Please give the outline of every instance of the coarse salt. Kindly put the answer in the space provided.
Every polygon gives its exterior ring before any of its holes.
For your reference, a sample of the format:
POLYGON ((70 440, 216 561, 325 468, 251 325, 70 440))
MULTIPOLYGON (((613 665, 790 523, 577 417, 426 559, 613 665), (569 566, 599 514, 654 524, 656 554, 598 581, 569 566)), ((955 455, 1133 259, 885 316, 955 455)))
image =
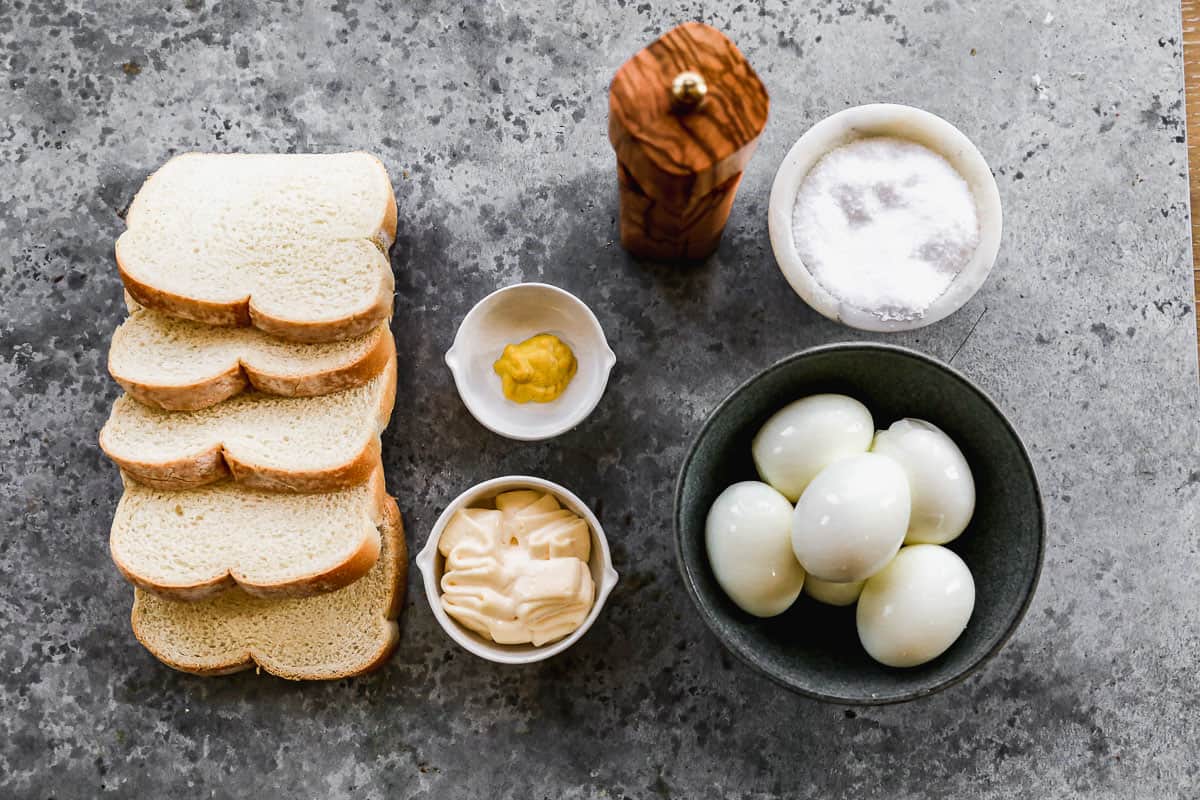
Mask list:
POLYGON ((942 155, 911 141, 888 136, 856 140, 824 155, 801 182, 793 211, 793 237, 799 256, 815 281, 841 303, 890 321, 918 320, 945 291, 973 257, 980 240, 978 214, 972 194, 965 180, 942 155))

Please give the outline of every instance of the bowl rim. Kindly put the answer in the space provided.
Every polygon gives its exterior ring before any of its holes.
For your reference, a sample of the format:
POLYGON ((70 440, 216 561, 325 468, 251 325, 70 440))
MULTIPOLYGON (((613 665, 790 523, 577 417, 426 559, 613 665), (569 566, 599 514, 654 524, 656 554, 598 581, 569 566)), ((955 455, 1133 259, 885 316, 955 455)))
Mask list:
POLYGON ((422 576, 426 599, 436 619, 446 634, 465 650, 488 661, 505 664, 527 664, 545 660, 567 649, 586 634, 596 620, 619 579, 619 575, 613 566, 610 548, 603 528, 592 510, 574 493, 557 483, 543 478, 526 475, 506 475, 495 477, 475 484, 459 494, 447 504, 432 527, 425 543, 415 558, 415 563, 422 576), (484 641, 467 631, 447 614, 438 601, 441 591, 435 567, 438 542, 451 517, 474 497, 499 488, 536 487, 552 493, 582 516, 588 524, 594 539, 599 545, 598 552, 593 552, 590 559, 599 558, 602 578, 596 586, 593 605, 583 623, 569 635, 540 647, 530 645, 523 651, 512 651, 484 641))
POLYGON ((477 301, 458 324, 452 345, 442 357, 453 377, 457 394, 469 412, 480 425, 496 434, 515 441, 542 441, 556 437, 578 426, 595 410, 606 390, 616 358, 598 319, 590 307, 574 294, 555 285, 539 282, 519 282, 496 289, 477 301), (585 396, 573 413, 558 425, 548 426, 533 434, 523 434, 508 430, 491 416, 485 406, 470 399, 470 392, 463 391, 466 379, 462 374, 457 354, 463 333, 469 323, 482 314, 503 294, 532 290, 555 293, 567 301, 597 336, 603 347, 602 379, 593 395, 585 396))
POLYGON ((1046 520, 1043 499, 1035 467, 1025 444, 1007 416, 991 397, 961 372, 941 360, 904 346, 866 341, 855 341, 813 346, 782 358, 743 381, 714 407, 692 439, 677 475, 672 513, 676 562, 690 599, 712 634, 723 647, 756 672, 765 676, 778 685, 798 694, 821 702, 858 706, 879 706, 910 701, 935 694, 960 683, 975 673, 1005 647, 1023 620, 1036 593, 1043 567, 1046 543, 1046 520), (718 416, 737 396, 755 382, 801 359, 824 353, 851 350, 886 351, 920 361, 941 369, 966 386, 994 411, 1017 443, 1018 450, 1034 480, 1038 539, 1035 567, 1020 607, 1011 623, 988 649, 958 673, 929 687, 905 692, 895 696, 878 698, 864 697, 850 698, 795 685, 776 675, 754 659, 752 654, 733 647, 720 632, 714 617, 700 598, 693 574, 684 561, 682 542, 682 509, 683 479, 703 439, 718 416))
MULTIPOLYGON (((793 143, 776 171, 768 202, 768 234, 777 265, 794 292, 810 307, 827 318, 858 330, 889 333, 915 330, 937 322, 961 309, 981 288, 996 263, 1003 231, 1003 211, 999 190, 990 166, 976 145, 956 126, 934 113, 913 106, 890 103, 873 103, 848 107, 827 116, 811 126, 793 143), (792 233, 792 216, 797 192, 805 176, 822 156, 851 141, 885 134, 887 129, 904 126, 920 130, 939 145, 924 144, 949 160, 960 160, 969 168, 970 176, 958 170, 968 182, 979 213, 980 241, 971 260, 921 317, 911 320, 882 320, 865 311, 852 310, 854 314, 843 314, 842 304, 815 279, 798 254, 792 233), (812 161, 801 175, 801 163, 812 161)), ((912 139, 911 134, 895 133, 898 138, 912 139)))

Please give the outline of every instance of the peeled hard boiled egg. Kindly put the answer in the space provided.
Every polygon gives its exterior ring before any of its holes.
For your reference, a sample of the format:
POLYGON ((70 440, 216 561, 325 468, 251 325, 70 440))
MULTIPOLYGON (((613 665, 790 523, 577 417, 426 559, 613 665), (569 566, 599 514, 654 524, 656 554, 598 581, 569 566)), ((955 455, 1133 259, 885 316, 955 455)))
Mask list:
POLYGON ((720 494, 711 507, 706 521, 706 546, 710 565, 719 584, 728 596, 746 612, 759 617, 770 617, 781 613, 792 605, 802 590, 806 574, 793 555, 790 537, 792 506, 784 496, 764 482, 748 481, 734 484, 720 494))
POLYGON ((957 445, 942 431, 930 423, 915 419, 902 419, 876 435, 872 452, 889 456, 898 462, 905 471, 911 490, 912 511, 905 543, 945 544, 961 534, 971 519, 975 504, 975 489, 971 470, 957 445))
POLYGON ((939 545, 921 544, 904 547, 886 567, 866 581, 856 611, 857 627, 861 643, 872 658, 885 665, 893 667, 911 667, 930 661, 945 652, 963 632, 973 611, 975 592, 973 578, 967 566, 955 553, 939 545))
POLYGON ((820 580, 843 583, 864 580, 882 568, 894 556, 901 545, 909 523, 910 507, 909 487, 903 469, 888 456, 863 452, 835 462, 818 473, 801 495, 794 511, 792 525, 792 547, 796 558, 807 572, 820 580))
POLYGON ((865 582, 859 581, 844 583, 838 583, 821 580, 807 575, 802 591, 820 603, 836 606, 845 606, 852 605, 858 600, 865 582))
POLYGON ((820 394, 807 397, 785 406, 768 419, 754 438, 752 445, 753 460, 760 477, 794 503, 820 470, 841 458, 868 450, 874 433, 874 424, 870 412, 861 402, 847 396, 834 394, 820 394))

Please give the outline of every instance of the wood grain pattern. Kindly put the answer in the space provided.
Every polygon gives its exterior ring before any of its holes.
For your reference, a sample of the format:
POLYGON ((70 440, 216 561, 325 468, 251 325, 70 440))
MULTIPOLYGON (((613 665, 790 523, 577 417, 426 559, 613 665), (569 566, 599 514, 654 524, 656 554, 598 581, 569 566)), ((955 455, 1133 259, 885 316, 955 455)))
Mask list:
POLYGON ((713 27, 692 21, 676 27, 630 58, 617 72, 610 88, 609 139, 617 155, 622 214, 622 244, 635 255, 658 260, 693 260, 707 257, 718 245, 742 172, 754 151, 766 121, 770 102, 765 87, 736 45, 713 27), (709 89, 701 105, 685 112, 672 110, 671 87, 673 79, 683 71, 696 71, 703 76, 709 89))
POLYGON ((693 195, 706 194, 744 169, 766 122, 769 105, 766 89, 739 49, 717 29, 693 21, 674 28, 629 59, 617 72, 610 88, 609 137, 619 159, 648 193, 671 206, 685 206, 693 195), (701 73, 708 85, 708 95, 700 106, 687 114, 672 113, 670 87, 675 75, 689 70, 701 73))
POLYGON ((618 161, 618 182, 620 191, 621 213, 620 227, 622 246, 642 258, 660 261, 696 261, 707 257, 717 248, 743 173, 739 172, 724 184, 703 196, 683 211, 666 207, 645 193, 622 164, 618 161))
MULTIPOLYGON (((1197 298, 1200 299, 1200 226, 1197 219, 1200 197, 1200 0, 1182 0, 1182 11, 1187 132, 1191 210, 1194 284, 1197 298)), ((1200 343, 1200 314, 1196 314, 1197 336, 1200 343)))

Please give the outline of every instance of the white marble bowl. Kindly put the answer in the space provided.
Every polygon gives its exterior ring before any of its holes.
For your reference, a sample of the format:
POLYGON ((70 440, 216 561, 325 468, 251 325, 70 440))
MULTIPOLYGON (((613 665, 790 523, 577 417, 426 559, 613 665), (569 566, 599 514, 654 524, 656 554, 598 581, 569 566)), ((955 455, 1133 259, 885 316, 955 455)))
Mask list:
POLYGON ((520 283, 497 290, 479 301, 463 320, 445 360, 452 373, 459 394, 468 410, 481 425, 502 436, 522 442, 552 438, 578 425, 593 411, 603 394, 616 358, 595 315, 581 300, 563 289, 543 283, 520 283), (540 333, 552 333, 572 348, 578 363, 577 373, 559 398, 548 403, 517 403, 504 397, 501 380, 492 367, 508 344, 516 344, 540 333))
POLYGON ((426 597, 436 619, 446 633, 466 650, 489 661, 507 664, 525 664, 547 659, 567 649, 584 635, 598 617, 619 576, 613 566, 608 543, 599 521, 591 510, 574 494, 560 485, 538 477, 511 475, 496 478, 477 484, 455 498, 445 509, 436 522, 425 545, 415 559, 422 576, 426 597), (487 501, 504 492, 518 489, 538 489, 553 494, 563 506, 583 518, 589 526, 592 541, 589 567, 595 587, 593 607, 580 627, 566 637, 538 647, 533 645, 501 645, 470 631, 447 614, 440 601, 444 558, 438 551, 438 543, 447 524, 458 510, 487 501))
POLYGON ((864 331, 893 332, 921 328, 945 318, 963 306, 981 287, 996 261, 1002 232, 1002 212, 998 188, 989 166, 975 145, 953 125, 934 114, 908 106, 892 104, 871 104, 844 109, 814 124, 793 146, 777 171, 771 192, 768 211, 770 239, 778 265, 793 289, 807 304, 827 318, 864 331), (974 198, 980 226, 980 242, 973 257, 944 292, 921 316, 910 320, 890 320, 843 303, 817 282, 800 258, 793 237, 792 220, 795 201, 801 183, 820 158, 832 150, 859 139, 880 136, 898 137, 920 144, 943 156, 964 178, 974 198))

